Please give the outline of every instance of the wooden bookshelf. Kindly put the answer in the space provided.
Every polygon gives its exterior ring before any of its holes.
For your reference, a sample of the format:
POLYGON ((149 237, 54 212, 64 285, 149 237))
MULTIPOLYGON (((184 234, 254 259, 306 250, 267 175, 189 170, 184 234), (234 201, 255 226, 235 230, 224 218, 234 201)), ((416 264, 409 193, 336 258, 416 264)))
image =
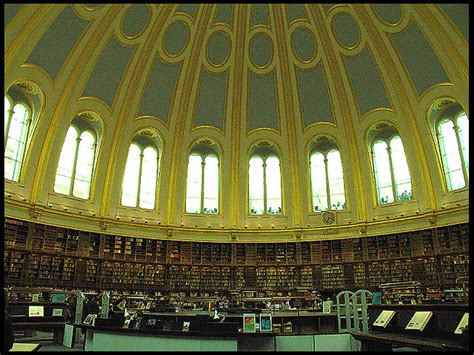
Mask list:
POLYGON ((457 277, 469 275, 469 224, 465 224, 378 236, 315 241, 267 243, 227 243, 193 242, 137 237, 129 237, 80 231, 5 218, 4 259, 4 280, 7 285, 15 286, 28 285, 34 286, 51 285, 65 287, 86 287, 92 289, 133 289, 145 291, 167 290, 181 292, 210 292, 233 289, 249 289, 272 292, 288 292, 300 287, 332 291, 365 289, 374 290, 382 283, 389 282, 418 281, 423 287, 440 288, 453 288, 457 277))

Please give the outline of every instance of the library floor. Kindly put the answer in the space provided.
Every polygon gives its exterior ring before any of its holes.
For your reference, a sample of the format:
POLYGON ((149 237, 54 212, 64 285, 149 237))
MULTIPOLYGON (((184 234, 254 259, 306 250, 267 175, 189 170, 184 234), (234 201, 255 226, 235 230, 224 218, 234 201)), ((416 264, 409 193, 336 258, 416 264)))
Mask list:
POLYGON ((70 348, 65 346, 61 344, 53 344, 52 341, 53 336, 53 332, 49 332, 37 331, 35 336, 29 337, 24 337, 20 335, 15 334, 15 342, 20 343, 37 343, 42 345, 38 352, 53 352, 82 351, 82 337, 81 341, 75 344, 74 348, 70 348))

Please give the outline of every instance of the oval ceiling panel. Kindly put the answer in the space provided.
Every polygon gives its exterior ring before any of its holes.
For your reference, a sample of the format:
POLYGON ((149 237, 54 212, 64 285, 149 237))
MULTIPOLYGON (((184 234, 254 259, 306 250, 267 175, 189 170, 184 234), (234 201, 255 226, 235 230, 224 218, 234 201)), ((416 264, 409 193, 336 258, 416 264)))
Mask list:
POLYGON ((267 66, 270 62, 272 58, 273 54, 273 47, 271 38, 267 34, 263 33, 258 33, 252 37, 251 41, 250 50, 251 58, 255 64, 259 67, 263 67, 267 66))
POLYGON ((400 21, 402 17, 402 10, 400 4, 385 4, 379 3, 381 4, 374 4, 372 5, 375 11, 381 19, 387 23, 392 24, 397 24, 395 23, 401 22, 400 21))
POLYGON ((316 52, 316 46, 315 39, 311 31, 304 27, 297 27, 293 32, 291 36, 292 43, 295 54, 301 61, 308 61, 313 58, 316 52))
POLYGON ((221 65, 225 62, 229 55, 230 49, 230 42, 228 37, 226 33, 221 31, 219 31, 210 36, 208 41, 207 48, 208 57, 211 63, 217 66, 221 65))
POLYGON ((181 21, 177 21, 169 26, 165 34, 164 41, 164 47, 169 54, 173 55, 177 55, 183 51, 187 44, 189 40, 189 30, 188 26, 185 22, 181 21))
POLYGON ((342 46, 350 48, 355 46, 359 42, 360 36, 358 28, 352 17, 346 13, 341 13, 336 15, 333 22, 333 26, 336 37, 339 42, 342 46))
POLYGON ((146 24, 149 17, 149 10, 147 4, 135 4, 130 6, 126 12, 124 16, 123 23, 123 30, 126 35, 130 37, 135 36, 140 33, 146 24))

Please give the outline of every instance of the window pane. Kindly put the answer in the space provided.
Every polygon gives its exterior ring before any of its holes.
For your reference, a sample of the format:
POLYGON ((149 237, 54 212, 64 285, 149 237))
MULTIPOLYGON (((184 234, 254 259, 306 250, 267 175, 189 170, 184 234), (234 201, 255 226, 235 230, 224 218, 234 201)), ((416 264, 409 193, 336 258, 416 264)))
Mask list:
POLYGON ((326 172, 323 154, 319 152, 312 154, 310 159, 311 169, 311 183, 312 191, 313 211, 322 211, 327 210, 328 206, 327 197, 326 172))
POLYGON ((65 194, 69 194, 70 189, 71 179, 67 177, 61 175, 57 175, 56 174, 54 191, 57 193, 65 194))
POLYGON ((378 141, 374 144, 373 148, 374 170, 377 190, 378 200, 380 204, 389 203, 394 201, 392 186, 390 167, 389 158, 387 148, 387 144, 382 141, 378 141))
POLYGON ((392 138, 390 142, 391 154, 393 170, 395 182, 396 192, 399 200, 408 200, 412 199, 412 190, 411 183, 410 174, 402 142, 401 137, 397 136, 392 138))
POLYGON ((462 165, 455 132, 454 129, 454 125, 451 120, 446 120, 439 123, 439 134, 441 154, 447 186, 448 190, 453 190, 464 187, 465 185, 464 177, 462 171, 462 165))
POLYGON ((263 169, 263 160, 259 157, 255 157, 250 159, 249 164, 249 214, 264 214, 264 200, 263 202, 264 194, 263 169))
POLYGON ((126 206, 137 207, 137 199, 139 179, 140 155, 140 150, 137 145, 132 143, 129 149, 122 187, 122 205, 126 206))
POLYGON ((218 213, 218 204, 219 182, 218 160, 216 156, 209 156, 205 158, 204 175, 204 212, 209 213, 218 213))
POLYGON ((25 106, 21 104, 17 104, 14 108, 14 112, 10 124, 5 151, 5 178, 16 181, 18 181, 21 168, 23 162, 27 137, 29 112, 25 106))
POLYGON ((266 179, 267 205, 267 213, 272 214, 282 214, 281 191, 281 178, 279 158, 272 156, 266 160, 266 179))
POLYGON ((81 134, 79 146, 76 166, 75 179, 73 190, 73 195, 77 197, 88 199, 89 197, 93 169, 95 148, 95 138, 90 132, 86 131, 81 134))
POLYGON ((467 176, 469 176, 469 121, 467 115, 464 113, 458 117, 457 123, 459 130, 459 134, 461 145, 461 149, 463 153, 463 157, 465 162, 467 176))
POLYGON ((7 133, 6 130, 8 121, 9 113, 8 111, 12 108, 11 107, 10 101, 5 95, 4 100, 4 131, 5 137, 7 133))
POLYGON ((338 210, 345 209, 345 199, 344 184, 342 164, 339 151, 335 150, 332 150, 327 154, 328 164, 329 189, 330 195, 330 200, 332 208, 338 210))
POLYGON ((75 180, 74 184, 73 193, 74 196, 80 198, 87 199, 89 198, 90 184, 90 183, 83 181, 79 180, 75 180))
POLYGON ((196 154, 191 154, 189 158, 188 169, 187 184, 186 207, 186 212, 191 213, 201 213, 201 202, 202 180, 202 157, 196 154))
POLYGON ((65 194, 69 194, 70 190, 74 160, 75 155, 76 151, 78 132, 73 126, 69 127, 62 149, 60 157, 56 174, 55 185, 54 191, 60 193, 65 194))
POLYGON ((144 151, 142 166, 141 178, 140 185, 140 196, 139 207, 144 208, 153 209, 155 206, 155 199, 157 176, 157 168, 158 164, 157 159, 158 155, 156 150, 148 146, 144 151))

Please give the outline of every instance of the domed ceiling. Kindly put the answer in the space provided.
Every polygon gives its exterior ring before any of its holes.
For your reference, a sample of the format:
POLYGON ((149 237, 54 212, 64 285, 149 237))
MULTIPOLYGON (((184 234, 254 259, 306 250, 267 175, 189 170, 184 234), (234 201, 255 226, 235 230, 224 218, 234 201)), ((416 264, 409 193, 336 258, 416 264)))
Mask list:
POLYGON ((5 4, 5 94, 14 86, 20 86, 37 98, 34 115, 37 119, 19 182, 5 181, 6 216, 109 233, 206 240, 283 240, 348 237, 422 228, 468 221, 468 188, 456 193, 448 193, 444 187, 429 113, 435 103, 447 98, 458 103, 468 115, 469 25, 468 4, 63 4, 5 4), (79 114, 100 122, 99 151, 90 200, 83 200, 53 193, 54 179, 61 149, 69 124, 79 114), (401 204, 379 206, 376 202, 367 133, 381 122, 395 126, 404 143, 416 198, 401 204), (347 209, 336 213, 335 223, 328 224, 311 208, 307 148, 320 137, 331 138, 339 147, 344 169, 347 209), (145 128, 156 137, 161 147, 157 207, 152 211, 121 206, 119 198, 128 148, 133 134, 145 128), (279 216, 248 216, 248 178, 247 171, 249 151, 255 143, 266 140, 277 147, 282 167, 283 214, 279 216), (220 154, 220 211, 216 216, 188 215, 184 209, 188 155, 192 145, 203 138, 218 147, 220 154))

